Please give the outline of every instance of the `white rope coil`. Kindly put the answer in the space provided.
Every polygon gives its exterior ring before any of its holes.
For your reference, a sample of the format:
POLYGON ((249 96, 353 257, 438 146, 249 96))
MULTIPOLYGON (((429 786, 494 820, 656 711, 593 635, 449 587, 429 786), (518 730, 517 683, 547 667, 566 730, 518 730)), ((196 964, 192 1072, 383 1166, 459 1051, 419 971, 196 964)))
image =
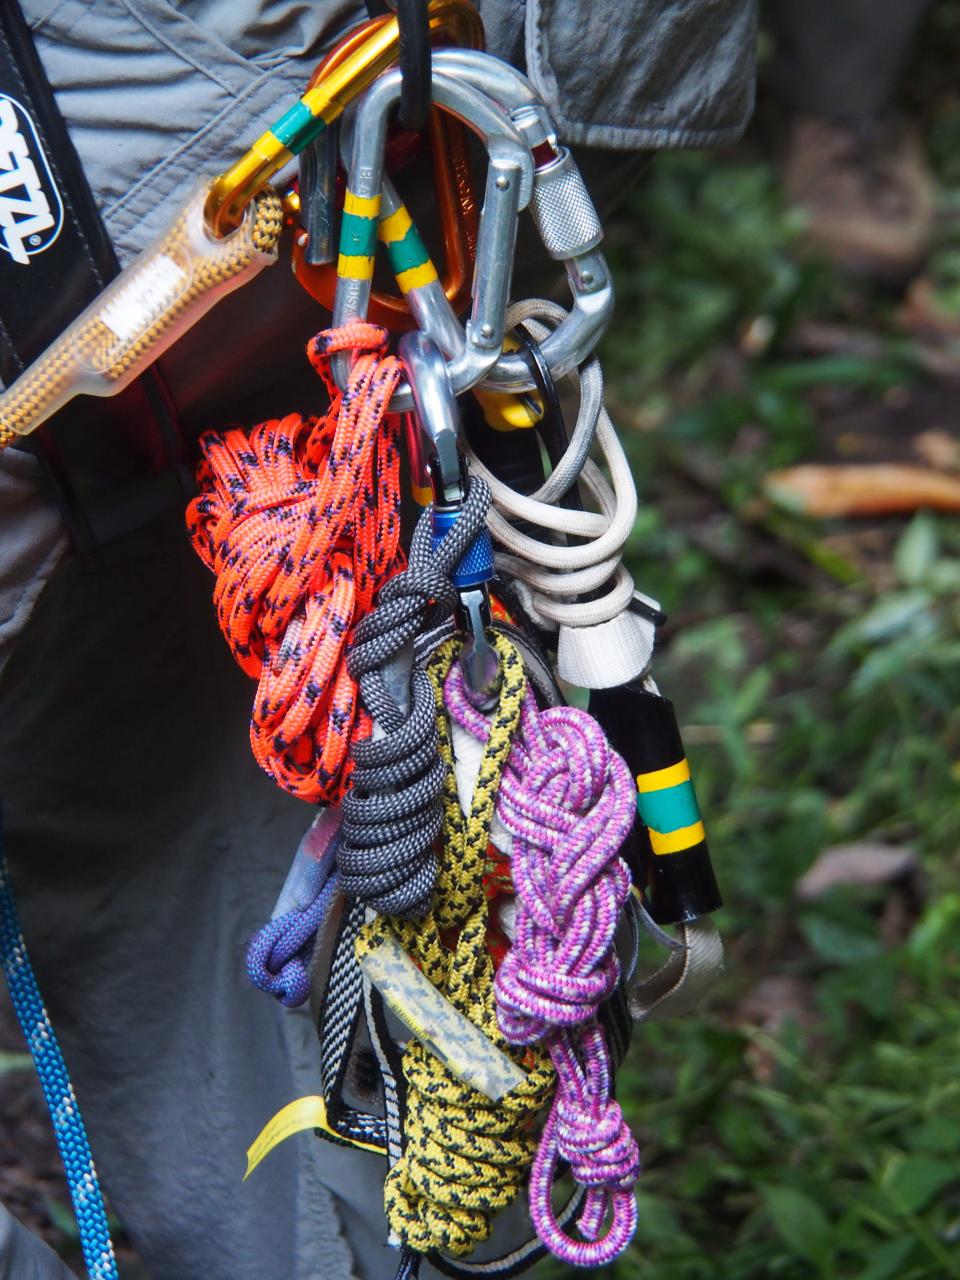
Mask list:
MULTIPOLYGON (((542 486, 531 495, 523 495, 496 478, 471 450, 467 450, 470 470, 486 479, 493 497, 487 523, 498 546, 496 567, 523 585, 522 597, 538 623, 563 629, 592 627, 615 620, 628 609, 633 598, 648 599, 635 591, 633 579, 622 563, 623 550, 637 517, 637 496, 629 464, 603 403, 603 377, 598 357, 594 356, 564 382, 578 384, 578 417, 567 449, 542 486), (577 480, 587 511, 570 510, 555 503, 577 480), (515 527, 520 521, 544 531, 544 538, 532 536, 515 527), (593 448, 598 452, 600 465, 589 456, 593 448), (606 587, 596 599, 583 599, 606 587)), ((511 306, 507 318, 508 328, 523 323, 538 342, 568 314, 562 307, 548 300, 532 299, 511 306)))

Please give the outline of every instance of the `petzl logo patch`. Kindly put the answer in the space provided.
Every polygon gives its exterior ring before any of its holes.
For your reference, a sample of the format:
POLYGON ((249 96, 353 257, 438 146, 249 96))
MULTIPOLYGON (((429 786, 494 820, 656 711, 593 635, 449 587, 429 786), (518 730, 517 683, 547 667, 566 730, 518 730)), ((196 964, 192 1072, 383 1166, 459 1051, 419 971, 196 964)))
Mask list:
POLYGON ((30 266, 30 258, 45 251, 54 243, 63 226, 63 203, 33 121, 21 102, 0 93, 0 247, 19 265, 30 266))

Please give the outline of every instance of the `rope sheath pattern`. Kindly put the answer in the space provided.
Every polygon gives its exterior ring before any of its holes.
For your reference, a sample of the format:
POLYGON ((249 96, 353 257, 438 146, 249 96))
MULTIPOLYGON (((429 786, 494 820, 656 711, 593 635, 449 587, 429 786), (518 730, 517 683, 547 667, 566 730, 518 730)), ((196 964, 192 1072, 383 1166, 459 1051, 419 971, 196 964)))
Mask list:
POLYGON ((366 711, 375 718, 383 736, 354 742, 352 787, 343 800, 343 828, 338 860, 344 891, 386 915, 420 918, 427 914, 436 876, 436 856, 431 847, 443 826, 441 799, 445 767, 438 754, 435 698, 425 672, 415 668, 407 678, 405 659, 412 659, 411 642, 437 618, 450 614, 458 598, 449 577, 485 523, 490 493, 483 480, 474 480, 455 523, 434 550, 430 510, 423 512, 413 533, 407 569, 391 579, 380 591, 377 608, 360 621, 348 660, 349 674, 358 681, 366 711), (402 709, 395 693, 398 678, 409 687, 408 706, 402 709))
MULTIPOLYGON (((410 1039, 402 1057, 407 1089, 404 1153, 386 1176, 385 1205, 391 1228, 404 1246, 418 1253, 439 1251, 459 1258, 491 1234, 493 1215, 514 1201, 537 1147, 529 1126, 549 1097, 554 1083, 554 1070, 542 1049, 528 1050, 522 1061, 531 1065, 524 1082, 495 1102, 458 1079, 416 1039, 410 1039)), ((519 719, 525 681, 520 653, 503 636, 494 640, 501 660, 502 681, 468 817, 461 810, 453 767, 453 749, 444 707, 444 681, 460 647, 459 639, 441 645, 425 669, 434 694, 439 750, 443 765, 443 854, 431 911, 421 923, 382 916, 364 927, 356 945, 359 959, 392 932, 438 990, 494 1042, 521 1062, 498 1026, 494 1002, 493 963, 486 945, 488 901, 483 885, 489 830, 499 781, 519 719)))
POLYGON ((405 564, 400 544, 399 422, 385 410, 402 371, 398 359, 385 355, 386 331, 364 323, 320 332, 307 347, 308 357, 330 391, 331 404, 323 419, 304 418, 296 414, 259 424, 248 436, 238 429, 201 438, 203 458, 197 474, 201 493, 187 508, 187 527, 196 552, 217 577, 214 596, 219 624, 240 667, 258 682, 249 734, 257 762, 285 791, 312 802, 336 803, 347 785, 349 743, 370 733, 370 719, 361 706, 345 657, 358 621, 369 611, 380 585, 405 564), (359 350, 346 391, 339 393, 328 370, 333 353, 359 350))
MULTIPOLYGON (((539 1236, 564 1262, 583 1267, 604 1266, 627 1247, 636 1226, 636 1203, 632 1190, 639 1172, 639 1152, 618 1104, 612 1099, 613 1066, 597 1012, 620 978, 613 937, 630 889, 630 875, 618 852, 634 821, 634 787, 627 764, 612 749, 594 718, 574 707, 552 707, 540 712, 529 689, 523 701, 520 727, 501 780, 497 813, 514 838, 512 868, 517 900, 515 941, 496 974, 496 1012, 506 1040, 515 1045, 545 1044, 557 1072, 557 1090, 530 1177, 530 1213, 539 1236), (559 1227, 552 1206, 553 1179, 560 1159, 568 1161, 574 1179, 588 1189, 577 1227, 587 1240, 574 1240, 559 1227), (613 1214, 606 1236, 599 1236, 610 1210, 613 1214)), ((447 679, 447 708, 456 722, 483 742, 488 730, 486 719, 469 703, 460 670, 454 668, 447 679)))
POLYGON ((12 891, 4 852, 2 826, 0 822, 0 962, 10 993, 13 1007, 34 1060, 65 1170, 76 1217, 82 1251, 90 1280, 118 1280, 118 1272, 104 1204, 84 1124, 57 1038, 42 1000, 27 952, 12 891))
POLYGON ((335 842, 330 842, 316 866, 318 889, 312 902, 303 908, 294 908, 270 920, 257 931, 247 948, 246 967, 249 979, 258 989, 275 996, 285 1007, 296 1007, 306 1003, 310 994, 310 977, 309 968, 318 935, 339 886, 339 878, 335 869, 335 842))

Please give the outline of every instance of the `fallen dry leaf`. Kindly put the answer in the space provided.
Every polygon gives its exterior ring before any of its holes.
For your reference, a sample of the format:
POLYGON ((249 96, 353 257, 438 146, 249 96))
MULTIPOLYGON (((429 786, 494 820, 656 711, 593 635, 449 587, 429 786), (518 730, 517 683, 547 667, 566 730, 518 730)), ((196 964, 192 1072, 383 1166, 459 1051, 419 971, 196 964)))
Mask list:
POLYGON ((912 512, 924 508, 960 512, 960 478, 922 467, 895 464, 819 466, 812 464, 769 473, 763 486, 769 497, 781 505, 813 517, 858 516, 912 512))
POLYGON ((919 868, 918 856, 909 848, 870 842, 858 842, 826 848, 796 884, 794 893, 802 901, 814 901, 836 886, 885 886, 917 875, 919 868))
POLYGON ((938 471, 947 471, 960 470, 960 440, 946 430, 938 428, 932 428, 917 434, 912 443, 913 451, 926 463, 938 471))
MULTIPOLYGON (((814 995, 811 985, 798 978, 784 975, 771 975, 761 980, 744 998, 737 1012, 736 1023, 744 1028, 758 1028, 771 1037, 777 1037, 787 1024, 792 1024, 803 1032, 808 1049, 815 1040, 814 1031, 819 1021, 814 1002, 814 995)), ((777 1068, 776 1058, 769 1048, 755 1041, 747 1046, 745 1057, 752 1075, 760 1083, 769 1084, 773 1082, 777 1068)))

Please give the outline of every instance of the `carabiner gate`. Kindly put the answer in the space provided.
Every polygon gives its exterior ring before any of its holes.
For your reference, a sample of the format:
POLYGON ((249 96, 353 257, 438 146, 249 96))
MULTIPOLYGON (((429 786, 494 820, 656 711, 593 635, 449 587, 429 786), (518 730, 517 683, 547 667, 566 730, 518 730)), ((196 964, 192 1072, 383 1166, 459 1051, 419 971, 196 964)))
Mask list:
MULTIPOLYGON (((435 72, 433 79, 433 99, 478 133, 486 144, 489 160, 478 238, 473 300, 461 350, 451 353, 449 373, 455 395, 484 379, 500 357, 516 239, 518 211, 528 205, 533 191, 533 159, 522 135, 499 106, 470 85, 435 72)), ((400 96, 402 78, 398 70, 384 73, 364 96, 357 109, 353 129, 353 147, 341 229, 341 248, 333 322, 336 327, 366 317, 370 295, 383 185, 384 157, 388 115, 400 96)), ((422 286, 436 286, 436 272, 426 255, 422 277, 413 276, 405 292, 409 306, 424 328, 431 331, 429 318, 419 319, 416 308, 422 286)), ((425 289, 419 301, 429 310, 439 308, 448 317, 451 311, 441 288, 425 289)), ((406 412, 413 404, 409 387, 401 384, 390 401, 392 412, 406 412)), ((345 387, 349 373, 349 354, 336 357, 332 367, 339 386, 345 387)), ((433 332, 438 342, 444 342, 439 332, 433 332)))
MULTIPOLYGON (((401 337, 398 353, 407 375, 416 415, 430 446, 429 470, 432 493, 433 538, 437 544, 457 521, 470 483, 465 458, 459 446, 459 411, 445 359, 437 344, 426 334, 414 331, 401 337)), ((458 594, 457 624, 468 637, 459 659, 471 698, 479 708, 487 708, 495 701, 500 681, 499 658, 486 633, 492 619, 487 585, 494 574, 493 548, 489 531, 485 528, 476 537, 451 575, 451 581, 458 594)))

